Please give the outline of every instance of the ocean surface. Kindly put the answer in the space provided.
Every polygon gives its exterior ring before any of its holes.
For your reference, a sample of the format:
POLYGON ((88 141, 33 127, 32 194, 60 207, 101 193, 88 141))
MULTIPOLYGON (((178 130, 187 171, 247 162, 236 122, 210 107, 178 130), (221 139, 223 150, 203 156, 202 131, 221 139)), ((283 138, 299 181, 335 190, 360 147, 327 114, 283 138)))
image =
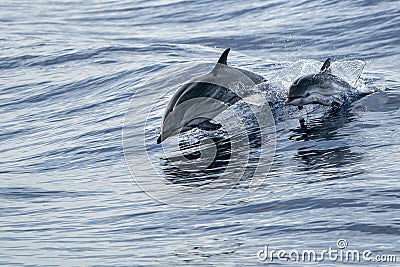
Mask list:
MULTIPOLYGON (((370 251, 370 257, 347 265, 397 266, 389 260, 392 254, 400 261, 400 1, 287 1, 140 1, 2 0, 0 6, 0 263, 7 266, 196 266, 256 266, 271 263, 284 266, 305 265, 305 256, 293 261, 289 256, 265 258, 266 250, 309 250, 322 251, 327 249, 370 251), (230 47, 228 65, 252 71, 267 78, 265 93, 275 100, 269 103, 275 127, 266 160, 255 161, 264 177, 256 190, 249 190, 248 179, 231 182, 229 174, 219 179, 218 172, 180 172, 167 160, 156 141, 165 107, 184 79, 209 71, 224 49, 230 47), (351 81, 353 72, 363 71, 356 88, 377 91, 337 110, 310 106, 300 111, 283 105, 289 85, 299 76, 316 72, 328 56, 336 66, 336 74, 351 81), (205 185, 211 178, 220 182, 211 187, 205 185)), ((326 256, 317 266, 337 266, 347 262, 326 256)), ((238 163, 229 170, 232 175, 244 167, 238 163)), ((200 134, 196 129, 189 141, 194 143, 200 134)))

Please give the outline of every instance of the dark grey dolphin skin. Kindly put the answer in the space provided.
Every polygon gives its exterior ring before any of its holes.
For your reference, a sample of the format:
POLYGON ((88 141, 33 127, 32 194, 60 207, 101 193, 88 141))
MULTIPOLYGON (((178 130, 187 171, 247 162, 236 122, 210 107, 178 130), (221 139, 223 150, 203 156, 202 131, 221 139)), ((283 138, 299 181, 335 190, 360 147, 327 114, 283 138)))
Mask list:
POLYGON ((319 104, 327 106, 342 104, 341 100, 341 96, 347 92, 356 90, 350 84, 331 73, 330 68, 330 57, 324 63, 319 73, 305 76, 299 78, 290 86, 289 90, 288 97, 284 103, 286 105, 292 105, 297 106, 300 110, 304 105, 313 104, 319 104))
POLYGON ((232 68, 227 65, 227 58, 231 48, 227 48, 221 55, 217 63, 211 72, 197 77, 181 86, 168 103, 162 121, 161 132, 157 140, 158 145, 172 135, 188 131, 196 127, 208 131, 219 129, 222 125, 213 123, 210 120, 225 109, 220 105, 216 105, 214 99, 230 106, 243 98, 224 85, 233 81, 241 82, 245 84, 258 84, 266 81, 263 77, 250 71, 237 68, 232 68))

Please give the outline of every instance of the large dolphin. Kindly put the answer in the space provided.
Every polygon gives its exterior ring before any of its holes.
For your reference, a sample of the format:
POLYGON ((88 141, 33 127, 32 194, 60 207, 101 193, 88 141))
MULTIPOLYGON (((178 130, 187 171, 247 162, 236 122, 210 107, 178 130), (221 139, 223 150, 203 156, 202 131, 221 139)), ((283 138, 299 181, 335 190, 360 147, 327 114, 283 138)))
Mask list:
POLYGON ((158 145, 169 137, 179 133, 188 131, 196 127, 207 131, 219 129, 222 125, 213 123, 210 121, 227 108, 238 101, 247 97, 251 98, 251 90, 247 90, 255 85, 266 81, 263 77, 247 70, 227 66, 227 57, 230 50, 228 47, 221 55, 217 63, 211 72, 195 78, 182 85, 170 100, 163 116, 161 126, 161 132, 157 140, 158 145), (238 87, 245 88, 245 90, 237 90, 238 87))
POLYGON ((290 86, 288 96, 284 104, 297 106, 300 110, 304 105, 313 104, 320 104, 326 106, 333 106, 342 104, 344 98, 350 94, 356 92, 356 89, 347 82, 331 73, 330 66, 331 62, 329 57, 324 63, 319 73, 305 76, 299 78, 290 86))

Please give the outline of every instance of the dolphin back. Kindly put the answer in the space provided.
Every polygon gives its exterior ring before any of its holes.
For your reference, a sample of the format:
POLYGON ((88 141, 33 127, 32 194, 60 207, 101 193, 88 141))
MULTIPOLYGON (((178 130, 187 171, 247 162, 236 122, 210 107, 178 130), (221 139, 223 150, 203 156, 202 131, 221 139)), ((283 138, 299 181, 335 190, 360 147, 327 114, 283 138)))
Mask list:
POLYGON ((160 143, 168 137, 183 131, 199 126, 205 129, 218 129, 217 125, 212 125, 209 121, 230 106, 243 99, 246 102, 253 104, 258 104, 258 91, 254 89, 255 85, 266 81, 263 77, 250 71, 227 66, 227 58, 230 50, 228 47, 221 55, 217 63, 210 72, 199 76, 183 84, 173 96, 169 102, 164 113, 161 125, 161 133, 157 142, 160 143))
POLYGON ((237 68, 233 68, 239 71, 245 75, 256 85, 267 81, 264 77, 253 72, 243 69, 237 68))

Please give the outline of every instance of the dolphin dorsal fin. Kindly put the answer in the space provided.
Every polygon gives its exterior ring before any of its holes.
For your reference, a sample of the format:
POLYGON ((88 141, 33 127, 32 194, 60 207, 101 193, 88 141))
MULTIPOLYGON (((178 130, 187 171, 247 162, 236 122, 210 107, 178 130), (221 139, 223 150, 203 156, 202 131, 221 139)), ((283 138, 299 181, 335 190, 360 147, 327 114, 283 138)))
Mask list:
POLYGON ((230 48, 227 48, 221 55, 217 63, 227 65, 227 58, 230 51, 230 48))
POLYGON ((320 73, 330 73, 330 69, 331 59, 329 58, 327 58, 320 70, 320 73))

